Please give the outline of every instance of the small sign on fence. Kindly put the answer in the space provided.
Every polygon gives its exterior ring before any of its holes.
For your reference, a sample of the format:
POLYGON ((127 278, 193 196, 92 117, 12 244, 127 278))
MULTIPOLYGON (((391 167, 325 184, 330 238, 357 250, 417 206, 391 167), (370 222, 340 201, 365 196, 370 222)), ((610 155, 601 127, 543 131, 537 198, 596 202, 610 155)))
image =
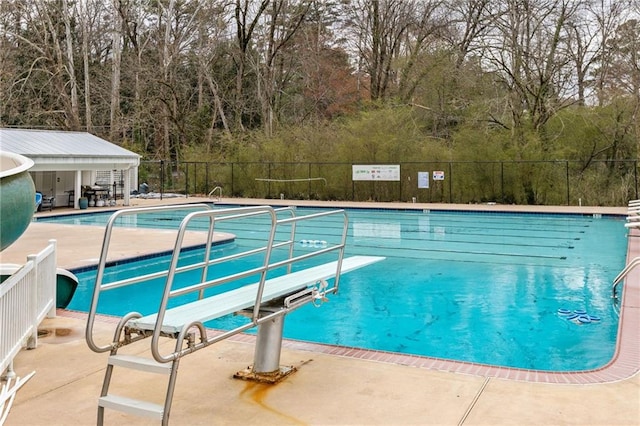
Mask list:
POLYGON ((439 180, 444 180, 445 174, 445 172, 443 171, 433 171, 433 179, 434 181, 439 180))
POLYGON ((429 187, 429 172, 418 172, 418 188, 423 189, 428 189, 429 187))

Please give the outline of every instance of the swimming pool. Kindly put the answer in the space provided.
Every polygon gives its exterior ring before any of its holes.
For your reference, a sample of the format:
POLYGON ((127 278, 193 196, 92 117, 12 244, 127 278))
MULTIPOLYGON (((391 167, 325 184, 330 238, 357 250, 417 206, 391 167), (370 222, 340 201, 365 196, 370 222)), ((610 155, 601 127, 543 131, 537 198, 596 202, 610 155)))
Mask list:
MULTIPOLYGON (((610 298, 610 284, 625 262, 626 240, 621 218, 588 216, 434 211, 398 211, 349 209, 350 225, 347 254, 384 255, 387 260, 342 276, 340 294, 320 309, 307 306, 289 315, 285 323, 285 337, 309 341, 530 369, 554 371, 573 371, 597 368, 610 360, 614 352, 618 320, 610 298)), ((108 272, 119 277, 165 267, 168 257, 155 257, 114 267, 108 272)), ((82 284, 68 309, 87 311, 96 271, 77 272, 82 284)), ((328 221, 320 227, 300 233, 300 245, 314 245, 330 238, 337 225, 328 221)), ((118 315, 129 312, 126 301, 140 296, 122 293, 100 308, 100 312, 118 315)), ((175 228, 181 218, 164 215, 143 221, 130 221, 126 226, 175 228)), ((55 219, 69 223, 105 224, 110 212, 55 219)), ((217 328, 230 328, 235 319, 231 317, 207 325, 217 328)), ((232 243, 216 247, 220 254, 227 254, 238 248, 232 243)), ((240 235, 253 229, 222 229, 240 235)), ((157 303, 149 296, 149 313, 155 311, 157 303)), ((311 213, 319 210, 303 208, 299 214, 311 213)))

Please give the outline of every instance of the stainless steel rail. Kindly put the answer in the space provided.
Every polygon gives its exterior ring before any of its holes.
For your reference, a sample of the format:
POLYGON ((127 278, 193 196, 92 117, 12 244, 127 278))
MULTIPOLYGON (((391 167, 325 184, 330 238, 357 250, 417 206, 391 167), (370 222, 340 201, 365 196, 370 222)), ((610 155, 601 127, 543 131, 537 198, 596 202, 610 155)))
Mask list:
POLYGON ((216 186, 209 192, 208 196, 209 198, 213 198, 213 196, 217 190, 219 192, 219 196, 217 198, 218 202, 222 197, 222 187, 220 186, 216 186))
POLYGON ((617 291, 616 292, 618 286, 626 277, 636 266, 640 265, 640 257, 636 257, 629 262, 626 266, 616 277, 613 282, 612 287, 612 298, 616 299, 618 298, 617 291))
MULTIPOLYGON (((111 351, 128 343, 115 335, 113 341, 106 344, 98 344, 93 338, 93 329, 101 292, 131 285, 152 279, 166 277, 164 289, 157 313, 156 325, 151 338, 151 351, 155 359, 161 362, 167 362, 230 336, 254 327, 276 316, 283 315, 289 310, 285 307, 280 311, 265 315, 261 310, 265 282, 269 272, 285 267, 288 274, 294 264, 333 252, 337 254, 337 270, 332 286, 323 290, 323 295, 337 292, 348 227, 348 218, 344 210, 335 210, 296 217, 294 208, 283 208, 275 209, 269 206, 257 206, 214 210, 207 204, 195 204, 160 207, 129 209, 116 212, 107 223, 86 330, 86 339, 89 347, 96 352, 104 352, 111 351), (201 335, 201 341, 192 345, 188 348, 178 349, 178 341, 175 351, 169 354, 161 354, 159 350, 160 338, 164 336, 162 330, 163 321, 171 300, 197 291, 198 299, 202 299, 206 289, 224 284, 232 283, 255 275, 258 285, 250 322, 215 338, 207 338, 201 335), (107 283, 103 283, 109 249, 112 239, 112 230, 118 218, 128 215, 154 213, 186 209, 199 209, 189 213, 181 220, 168 269, 161 271, 107 283), (265 244, 234 254, 211 259, 211 249, 216 225, 223 222, 234 221, 255 216, 268 216, 270 223, 270 227, 265 244), (295 254, 297 224, 302 222, 337 215, 343 216, 341 241, 319 247, 314 251, 295 254), (203 258, 199 261, 183 265, 177 265, 183 248, 185 235, 190 224, 197 219, 209 220, 203 258), (259 254, 263 254, 263 263, 225 276, 213 278, 207 278, 210 267, 238 260, 259 254), (199 282, 181 287, 175 287, 174 283, 176 276, 181 273, 198 269, 202 270, 199 282), (272 260, 272 250, 283 249, 287 252, 283 259, 272 260), (276 241, 276 231, 282 229, 289 234, 287 238, 276 241), (288 217, 279 219, 277 214, 287 213, 288 217)), ((135 311, 127 315, 131 318, 139 318, 143 316, 135 311)), ((197 318, 191 327, 200 328, 197 318)))

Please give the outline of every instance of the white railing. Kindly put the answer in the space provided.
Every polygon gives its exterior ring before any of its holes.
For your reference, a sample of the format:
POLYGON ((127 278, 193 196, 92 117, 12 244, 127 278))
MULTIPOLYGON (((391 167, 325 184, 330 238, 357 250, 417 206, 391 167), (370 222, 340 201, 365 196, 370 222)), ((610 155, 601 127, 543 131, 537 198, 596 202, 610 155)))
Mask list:
POLYGON ((56 240, 50 240, 48 246, 36 255, 28 255, 27 263, 15 272, 0 285, 0 377, 4 376, 4 372, 8 368, 7 377, 13 377, 12 363, 14 358, 23 347, 33 348, 37 347, 37 327, 45 317, 54 317, 56 310, 56 240))

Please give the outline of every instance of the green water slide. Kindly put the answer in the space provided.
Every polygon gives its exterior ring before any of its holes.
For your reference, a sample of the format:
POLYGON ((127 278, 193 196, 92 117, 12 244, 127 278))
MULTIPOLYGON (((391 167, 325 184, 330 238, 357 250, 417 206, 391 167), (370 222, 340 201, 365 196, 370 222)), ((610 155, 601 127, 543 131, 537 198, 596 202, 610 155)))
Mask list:
POLYGON ((28 171, 34 164, 33 160, 17 154, 0 151, 0 252, 8 247, 22 235, 31 221, 35 208, 35 189, 33 181, 28 171))

